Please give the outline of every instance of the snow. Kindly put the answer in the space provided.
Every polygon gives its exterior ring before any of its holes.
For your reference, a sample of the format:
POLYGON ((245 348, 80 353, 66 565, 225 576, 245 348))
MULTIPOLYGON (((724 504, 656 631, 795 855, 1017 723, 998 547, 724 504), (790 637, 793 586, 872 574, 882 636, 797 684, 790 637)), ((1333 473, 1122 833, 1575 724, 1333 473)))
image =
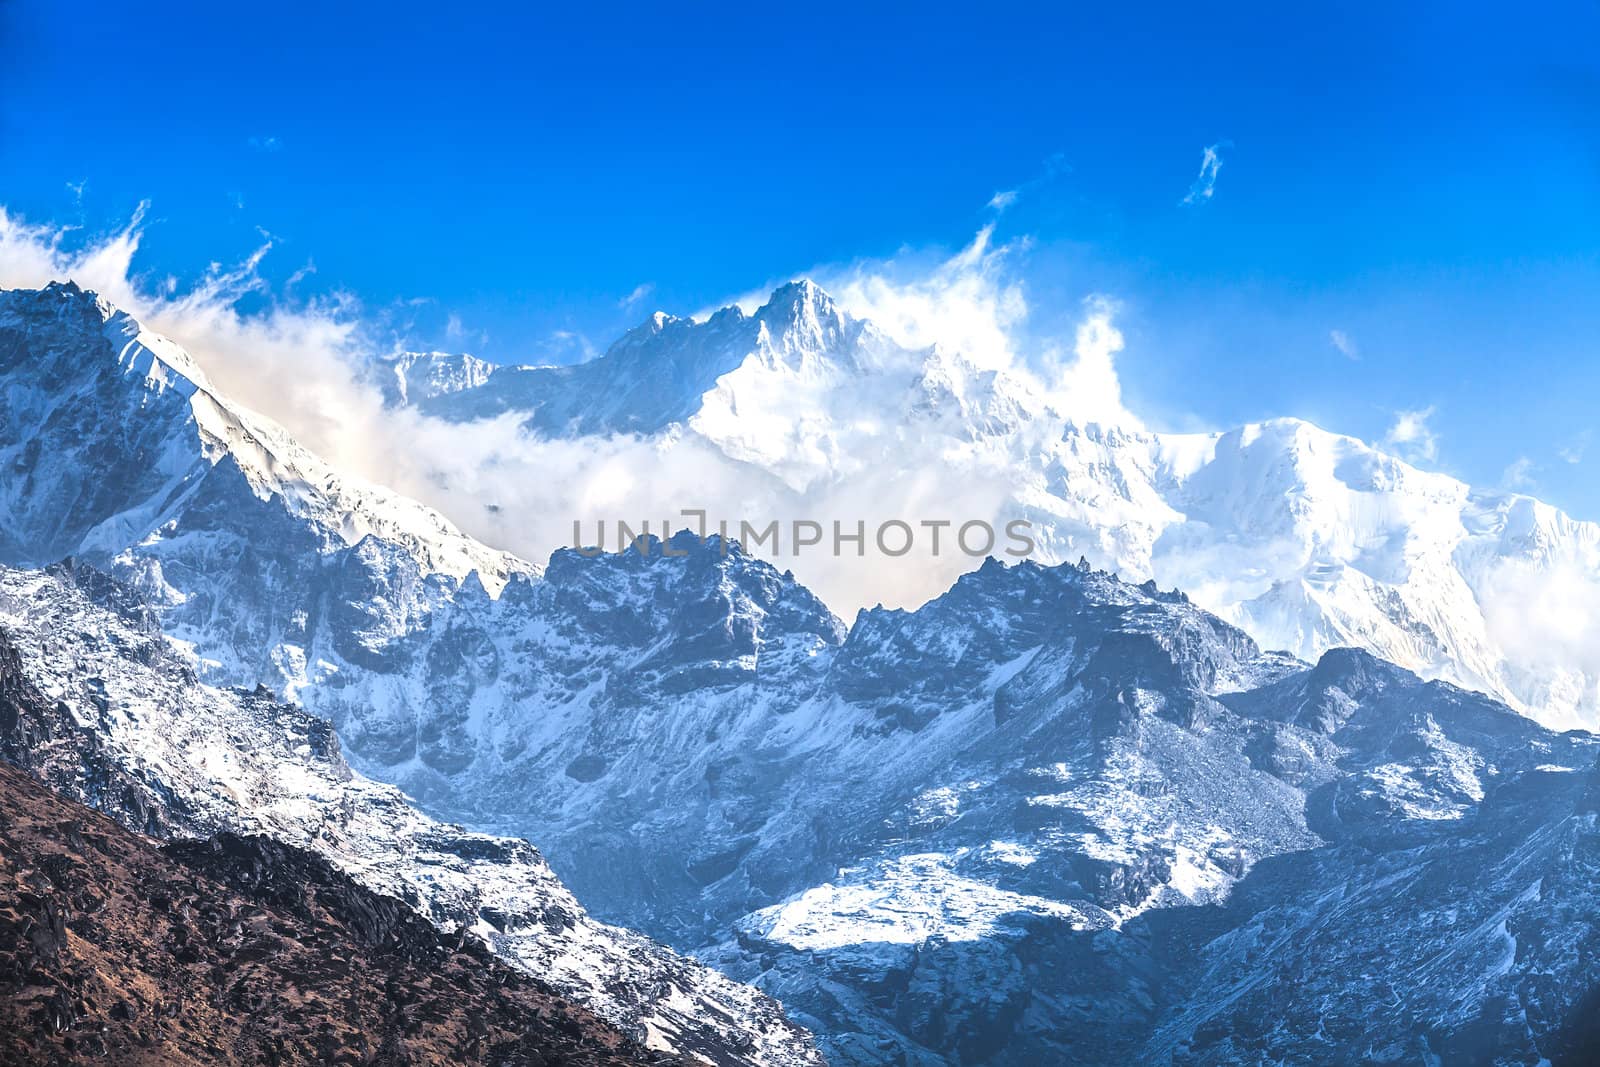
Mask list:
POLYGON ((1091 920, 1086 914, 1070 904, 1011 892, 959 876, 954 869, 959 856, 934 853, 901 856, 881 867, 870 882, 823 883, 782 904, 753 913, 740 924, 747 933, 803 951, 824 951, 865 944, 921 944, 934 939, 952 942, 974 941, 992 936, 1006 917, 1024 913, 1058 918, 1079 925, 1091 920))

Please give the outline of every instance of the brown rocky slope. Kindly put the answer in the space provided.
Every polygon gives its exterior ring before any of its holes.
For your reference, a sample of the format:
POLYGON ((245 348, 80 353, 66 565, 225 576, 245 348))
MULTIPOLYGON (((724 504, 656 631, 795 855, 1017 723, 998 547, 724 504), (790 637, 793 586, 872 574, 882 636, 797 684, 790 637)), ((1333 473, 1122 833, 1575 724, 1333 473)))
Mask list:
POLYGON ((473 1064, 542 1067, 662 1063, 600 1019, 497 960, 472 939, 442 934, 399 901, 367 891, 313 854, 262 839, 229 835, 162 846, 48 790, 20 769, 0 762, 0 1064, 473 1064))

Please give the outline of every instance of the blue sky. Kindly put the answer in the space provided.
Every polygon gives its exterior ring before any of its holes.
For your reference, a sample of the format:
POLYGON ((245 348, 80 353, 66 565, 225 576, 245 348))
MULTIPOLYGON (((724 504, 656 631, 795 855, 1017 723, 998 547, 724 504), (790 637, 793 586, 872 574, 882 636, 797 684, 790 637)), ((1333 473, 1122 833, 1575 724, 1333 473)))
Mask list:
POLYGON ((273 234, 264 272, 281 283, 310 263, 297 292, 348 291, 419 344, 469 349, 502 361, 575 357, 574 334, 602 345, 654 306, 684 314, 815 266, 960 246, 997 218, 997 240, 1032 239, 1015 261, 1039 333, 1065 330, 1090 292, 1116 296, 1129 343, 1120 368, 1129 405, 1158 425, 1213 425, 1287 413, 1380 441, 1402 411, 1424 411, 1438 450, 1426 463, 1488 485, 1516 482, 1584 517, 1600 518, 1600 140, 1600 9, 1595 4, 1382 6, 999 7, 878 11, 824 4, 532 11, 524 7, 277 6, 269 19, 207 5, 74 6, 70 21, 42 3, 0 3, 0 204, 33 220, 105 231, 151 201, 141 268, 192 280, 212 261, 237 262, 273 234), (1220 158, 1211 197, 1191 197, 1208 145, 1220 158), (998 218, 989 199, 1011 189, 1018 196, 998 218))

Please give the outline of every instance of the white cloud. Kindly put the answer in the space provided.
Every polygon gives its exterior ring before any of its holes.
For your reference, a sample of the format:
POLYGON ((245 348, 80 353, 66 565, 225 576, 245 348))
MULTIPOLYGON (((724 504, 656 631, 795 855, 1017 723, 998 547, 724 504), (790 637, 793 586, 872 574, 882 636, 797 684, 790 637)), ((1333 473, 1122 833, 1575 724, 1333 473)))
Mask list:
POLYGON ((1520 456, 1507 467, 1502 476, 1502 483, 1506 488, 1516 490, 1531 488, 1534 484, 1533 474, 1536 468, 1532 460, 1526 456, 1520 456))
POLYGON ((1141 425, 1140 420, 1123 406, 1116 357, 1124 347, 1124 338, 1114 321, 1122 309, 1117 301, 1103 294, 1092 294, 1083 300, 1084 315, 1075 328, 1071 360, 1063 357, 1057 344, 1046 342, 1041 356, 1037 359, 1044 383, 1059 409, 1075 421, 1133 428, 1141 425))
POLYGON ((293 272, 283 284, 286 291, 291 290, 307 278, 316 273, 316 267, 313 261, 308 260, 305 265, 293 272))
POLYGON ((1544 673, 1553 690, 1583 684, 1572 672, 1600 673, 1600 559, 1574 555, 1555 559, 1503 559, 1488 574, 1479 595, 1490 636, 1513 663, 1524 664, 1544 673))
POLYGON ((618 307, 624 310, 630 310, 651 295, 654 291, 656 285, 647 282, 637 286, 618 302, 618 307))
POLYGON ((1339 352, 1349 359, 1354 360, 1360 360, 1359 348, 1354 341, 1345 331, 1338 329, 1332 329, 1329 335, 1330 342, 1339 352))
POLYGON ((1063 153, 1057 152, 1045 159, 1041 172, 1012 188, 996 191, 984 206, 998 216, 1014 205, 1025 195, 1033 197, 1035 193, 1072 171, 1063 153))
POLYGON ((256 151, 267 153, 277 152, 282 148, 282 144, 276 136, 251 136, 248 141, 249 146, 256 151))
POLYGON ((1435 408, 1430 406, 1422 409, 1395 411, 1395 421, 1386 436, 1385 441, 1396 448, 1401 454, 1410 459, 1432 461, 1438 457, 1438 438, 1428 422, 1435 413, 1435 408))
POLYGON ((447 317, 445 333, 448 340, 457 341, 465 337, 467 332, 462 320, 459 314, 452 312, 447 317))
POLYGON ((1210 200, 1214 195, 1215 187, 1222 162, 1220 150, 1224 145, 1219 143, 1208 146, 1203 149, 1202 161, 1198 175, 1187 193, 1182 200, 1182 204, 1191 205, 1210 200))
POLYGON ((994 210, 998 213, 1003 212, 1017 201, 1020 195, 1020 189, 1010 189, 996 192, 987 203, 987 207, 994 210))
POLYGON ((847 268, 819 268, 816 281, 850 314, 870 320, 901 344, 910 348, 924 348, 939 343, 987 367, 1011 366, 1019 361, 1012 341, 1028 310, 1020 284, 1006 279, 1005 260, 1025 246, 1021 244, 992 245, 994 224, 981 228, 970 244, 955 254, 928 267, 923 256, 907 255, 889 260, 859 262, 847 268))
POLYGON ((1120 308, 1111 298, 1097 295, 1087 298, 1069 350, 1060 338, 1036 336, 1029 327, 1030 306, 1013 266, 1032 243, 1026 238, 996 245, 993 224, 982 226, 967 246, 940 260, 909 252, 891 259, 858 262, 846 268, 819 268, 813 276, 848 314, 871 321, 903 347, 918 350, 936 345, 962 355, 983 370, 1008 373, 1051 395, 1062 410, 1079 420, 1134 426, 1139 422, 1123 405, 1115 360, 1124 340, 1112 323, 1120 308))
POLYGON ((1567 463, 1575 465, 1582 462, 1592 436, 1592 431, 1586 430, 1578 434, 1567 444, 1561 447, 1557 451, 1558 456, 1567 463))

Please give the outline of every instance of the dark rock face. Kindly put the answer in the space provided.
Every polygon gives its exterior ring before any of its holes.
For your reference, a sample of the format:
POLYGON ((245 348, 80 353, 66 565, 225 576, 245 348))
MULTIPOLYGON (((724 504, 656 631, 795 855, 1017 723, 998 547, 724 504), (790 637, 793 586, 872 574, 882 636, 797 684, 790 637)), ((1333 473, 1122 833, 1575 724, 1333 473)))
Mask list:
POLYGON ((237 1064, 273 1063, 480 1064, 527 1067, 663 1063, 598 1018, 495 959, 476 942, 445 938, 404 904, 363 889, 316 856, 260 838, 225 836, 161 848, 80 805, 62 799, 18 769, 0 763, 0 1060, 8 1063, 237 1064))

